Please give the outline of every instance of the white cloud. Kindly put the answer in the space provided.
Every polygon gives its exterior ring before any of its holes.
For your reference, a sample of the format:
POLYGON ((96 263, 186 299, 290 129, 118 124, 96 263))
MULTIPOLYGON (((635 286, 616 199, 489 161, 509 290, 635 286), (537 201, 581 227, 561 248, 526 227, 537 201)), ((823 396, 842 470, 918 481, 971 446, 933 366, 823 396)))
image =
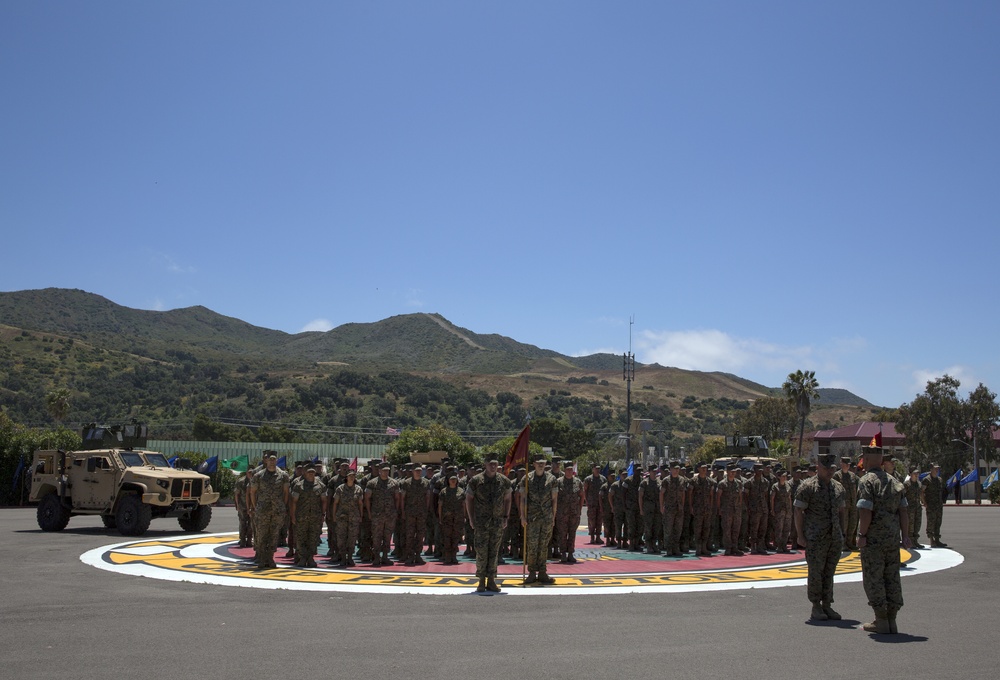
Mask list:
POLYGON ((666 331, 641 331, 637 341, 637 358, 644 363, 657 363, 661 365, 691 370, 708 371, 738 372, 751 368, 757 371, 779 371, 794 370, 808 360, 814 360, 814 350, 807 346, 797 347, 783 346, 754 339, 738 338, 718 330, 702 330, 666 331))
POLYGON ((156 311, 165 311, 165 305, 162 299, 156 298, 151 302, 149 304, 149 309, 156 311))
POLYGON ((164 262, 166 270, 171 273, 180 274, 194 273, 197 270, 192 266, 182 265, 177 262, 167 254, 161 254, 162 261, 164 262))
POLYGON ((913 387, 917 394, 923 394, 926 389, 928 382, 936 380, 942 377, 946 374, 958 380, 961 384, 960 393, 967 393, 974 389, 978 384, 981 381, 973 376, 972 370, 968 367, 959 365, 954 365, 943 370, 916 369, 912 373, 913 381, 913 387))
POLYGON ((418 289, 410 289, 406 291, 405 298, 405 302, 408 306, 416 308, 424 308, 424 302, 422 299, 423 295, 423 291, 418 289))
POLYGON ((323 318, 317 318, 306 324, 299 332, 326 332, 334 328, 334 326, 331 321, 323 318))

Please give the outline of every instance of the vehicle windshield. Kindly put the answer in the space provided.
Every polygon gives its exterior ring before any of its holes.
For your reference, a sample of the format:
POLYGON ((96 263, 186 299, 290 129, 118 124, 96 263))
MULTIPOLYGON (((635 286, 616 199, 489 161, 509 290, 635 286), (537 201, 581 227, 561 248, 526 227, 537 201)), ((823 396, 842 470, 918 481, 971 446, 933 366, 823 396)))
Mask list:
POLYGON ((170 466, 164 455, 160 453, 146 452, 144 455, 149 465, 156 467, 160 467, 169 468, 170 466))
POLYGON ((146 464, 140 454, 132 451, 121 451, 120 455, 125 466, 130 467, 142 467, 146 464))

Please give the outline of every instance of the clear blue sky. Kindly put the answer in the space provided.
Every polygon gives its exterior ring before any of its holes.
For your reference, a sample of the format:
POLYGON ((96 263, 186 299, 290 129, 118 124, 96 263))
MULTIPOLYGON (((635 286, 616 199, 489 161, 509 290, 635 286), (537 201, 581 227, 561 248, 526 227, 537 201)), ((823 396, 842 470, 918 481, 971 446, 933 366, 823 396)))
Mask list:
POLYGON ((1000 4, 993 2, 408 2, 241 2, 7 2, 0 4, 0 215, 4 247, 0 291, 58 286, 85 289, 130 307, 162 310, 199 304, 257 325, 295 332, 419 311, 439 313, 458 325, 571 354, 627 350, 631 314, 638 361, 736 374, 776 387, 795 369, 815 370, 822 387, 845 387, 878 404, 894 406, 912 399, 930 378, 949 372, 970 389, 981 381, 1000 391, 996 288, 1000 199, 1000 4))

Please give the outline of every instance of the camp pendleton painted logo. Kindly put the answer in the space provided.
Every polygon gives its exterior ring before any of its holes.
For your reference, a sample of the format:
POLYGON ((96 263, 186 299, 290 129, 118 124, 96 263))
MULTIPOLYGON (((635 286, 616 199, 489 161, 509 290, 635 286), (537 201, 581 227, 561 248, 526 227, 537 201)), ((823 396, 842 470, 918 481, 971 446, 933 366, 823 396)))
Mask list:
MULTIPOLYGON (((328 565, 321 557, 318 568, 300 568, 281 558, 285 551, 280 548, 276 557, 278 569, 256 570, 251 549, 240 549, 236 533, 182 535, 158 540, 137 540, 98 548, 81 555, 81 561, 98 568, 127 575, 183 582, 254 588, 371 593, 469 594, 475 590, 474 560, 462 560, 457 566, 446 566, 432 560, 420 567, 396 566, 373 568, 361 563, 356 568, 342 569, 328 565)), ((772 587, 805 586, 807 570, 803 554, 703 558, 689 557, 673 559, 594 546, 579 546, 576 565, 550 563, 549 574, 555 578, 554 586, 523 586, 521 563, 501 565, 498 580, 505 595, 600 594, 647 592, 670 593, 772 587)), ((959 553, 946 549, 914 551, 901 550, 902 576, 928 573, 960 565, 963 559, 959 553)), ((862 577, 859 553, 845 553, 838 566, 836 582, 860 581, 862 577)), ((319 553, 325 554, 325 542, 319 553)))

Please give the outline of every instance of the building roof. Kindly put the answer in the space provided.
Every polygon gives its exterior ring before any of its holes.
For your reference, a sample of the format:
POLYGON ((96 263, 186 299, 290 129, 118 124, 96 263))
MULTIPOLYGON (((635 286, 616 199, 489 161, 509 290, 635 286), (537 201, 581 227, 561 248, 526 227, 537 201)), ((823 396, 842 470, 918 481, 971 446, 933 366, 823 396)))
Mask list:
MULTIPOLYGON (((858 441, 867 444, 880 430, 880 424, 876 422, 861 422, 835 429, 814 432, 812 436, 816 441, 858 441)), ((883 446, 905 446, 905 436, 895 430, 895 423, 885 422, 881 423, 882 441, 883 446)))

